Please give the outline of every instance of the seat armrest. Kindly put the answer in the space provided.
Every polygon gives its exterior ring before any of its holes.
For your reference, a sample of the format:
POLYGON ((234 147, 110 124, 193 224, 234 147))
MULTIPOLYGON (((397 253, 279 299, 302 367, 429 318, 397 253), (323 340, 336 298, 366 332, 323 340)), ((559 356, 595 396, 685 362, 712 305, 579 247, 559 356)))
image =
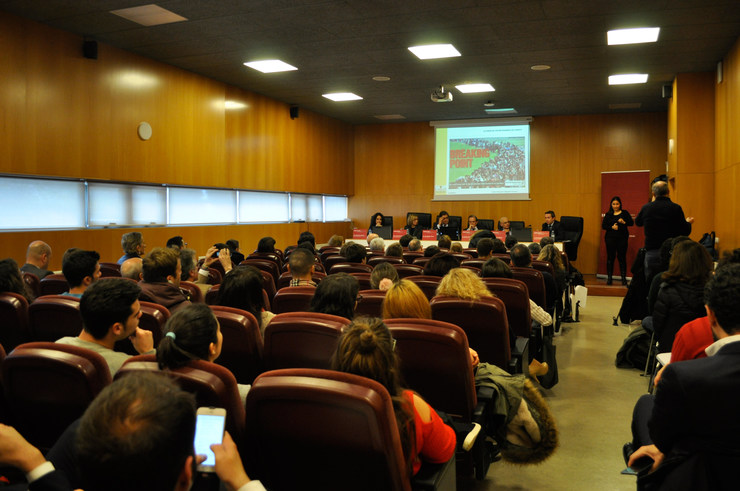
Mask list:
POLYGON ((507 371, 512 374, 524 373, 524 367, 529 364, 529 338, 521 337, 517 337, 514 348, 512 349, 511 358, 509 362, 508 369, 507 371))
POLYGON ((446 463, 440 464, 423 463, 419 471, 411 480, 411 486, 414 491, 456 491, 456 457, 454 454, 446 463))

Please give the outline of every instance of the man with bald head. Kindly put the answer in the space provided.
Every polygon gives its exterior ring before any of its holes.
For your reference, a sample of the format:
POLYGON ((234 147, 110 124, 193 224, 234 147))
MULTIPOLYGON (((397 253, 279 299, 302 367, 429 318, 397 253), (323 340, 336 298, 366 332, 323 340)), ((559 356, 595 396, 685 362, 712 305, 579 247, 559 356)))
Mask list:
POLYGON ((44 242, 39 240, 37 240, 30 243, 27 250, 26 263, 20 268, 22 272, 31 273, 41 279, 54 272, 53 271, 47 270, 52 252, 50 246, 44 242))
POLYGON ((142 264, 143 262, 142 258, 137 257, 125 260, 121 265, 121 276, 127 278, 133 279, 139 282, 143 277, 143 268, 142 264))

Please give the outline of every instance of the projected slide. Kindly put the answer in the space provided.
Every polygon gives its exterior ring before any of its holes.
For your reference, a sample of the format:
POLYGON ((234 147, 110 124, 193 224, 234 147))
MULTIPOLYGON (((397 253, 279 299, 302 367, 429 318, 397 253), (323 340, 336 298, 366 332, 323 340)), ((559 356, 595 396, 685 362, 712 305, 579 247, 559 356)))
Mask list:
POLYGON ((436 128, 435 169, 435 183, 434 198, 438 200, 508 200, 529 199, 529 126, 524 124, 501 126, 484 126, 436 128))

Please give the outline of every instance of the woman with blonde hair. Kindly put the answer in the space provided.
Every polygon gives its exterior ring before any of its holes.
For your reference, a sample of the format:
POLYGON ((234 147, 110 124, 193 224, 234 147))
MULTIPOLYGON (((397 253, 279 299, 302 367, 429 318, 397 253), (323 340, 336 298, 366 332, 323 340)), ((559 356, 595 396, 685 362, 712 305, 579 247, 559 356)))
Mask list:
POLYGON ((388 328, 381 319, 360 317, 354 320, 341 335, 332 362, 332 369, 365 377, 375 380, 386 388, 392 399, 404 455, 411 475, 417 474, 420 468, 422 459, 432 463, 444 463, 453 456, 456 446, 455 431, 444 423, 436 412, 417 394, 401 387, 399 363, 394 348, 395 343, 388 328))
POLYGON ((407 232, 407 234, 412 236, 421 240, 422 238, 423 227, 418 223, 419 219, 417 215, 410 214, 407 219, 407 224, 404 228, 407 232))

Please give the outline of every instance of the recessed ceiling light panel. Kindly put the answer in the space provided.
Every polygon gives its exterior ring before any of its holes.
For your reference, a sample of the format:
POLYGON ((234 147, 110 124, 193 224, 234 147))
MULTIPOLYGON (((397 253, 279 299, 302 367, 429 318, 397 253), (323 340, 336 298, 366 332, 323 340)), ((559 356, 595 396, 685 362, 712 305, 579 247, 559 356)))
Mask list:
POLYGON ((387 76, 375 76, 371 78, 373 79, 372 80, 380 82, 384 82, 392 80, 387 76))
POLYGON ((495 115, 510 114, 514 114, 518 113, 516 109, 512 108, 488 108, 483 110, 489 114, 495 115))
POLYGON ((531 70, 536 71, 545 71, 551 69, 551 67, 550 65, 542 64, 537 64, 539 65, 534 65, 530 67, 531 70))
POLYGON ((400 114, 388 114, 386 115, 377 115, 373 116, 377 119, 382 120, 396 120, 405 119, 406 117, 400 114))
POLYGON ((280 60, 273 59, 275 60, 266 60, 250 62, 245 62, 244 65, 259 71, 263 73, 271 73, 289 71, 297 70, 297 68, 280 60))
POLYGON ((651 28, 637 28, 627 29, 611 30, 607 32, 608 45, 636 44, 641 43, 656 42, 659 36, 660 28, 656 27, 651 28))
POLYGON ((363 98, 353 93, 329 93, 321 95, 324 97, 333 101, 337 102, 357 100, 362 100, 363 98))
POLYGON ((187 21, 188 19, 154 4, 148 4, 135 7, 115 10, 110 11, 111 13, 119 16, 144 26, 154 26, 183 21, 187 21))
POLYGON ((427 59, 432 59, 453 57, 457 57, 461 56, 460 52, 451 44, 437 44, 433 45, 411 46, 408 49, 420 59, 424 60, 427 59))
POLYGON ((648 74, 621 74, 617 75, 612 75, 608 77, 608 81, 609 85, 618 85, 631 84, 646 83, 648 79, 648 74))
POLYGON ((456 87, 460 92, 465 93, 472 93, 491 92, 495 91, 494 87, 490 84, 486 83, 481 83, 477 84, 468 84, 456 85, 456 87))

